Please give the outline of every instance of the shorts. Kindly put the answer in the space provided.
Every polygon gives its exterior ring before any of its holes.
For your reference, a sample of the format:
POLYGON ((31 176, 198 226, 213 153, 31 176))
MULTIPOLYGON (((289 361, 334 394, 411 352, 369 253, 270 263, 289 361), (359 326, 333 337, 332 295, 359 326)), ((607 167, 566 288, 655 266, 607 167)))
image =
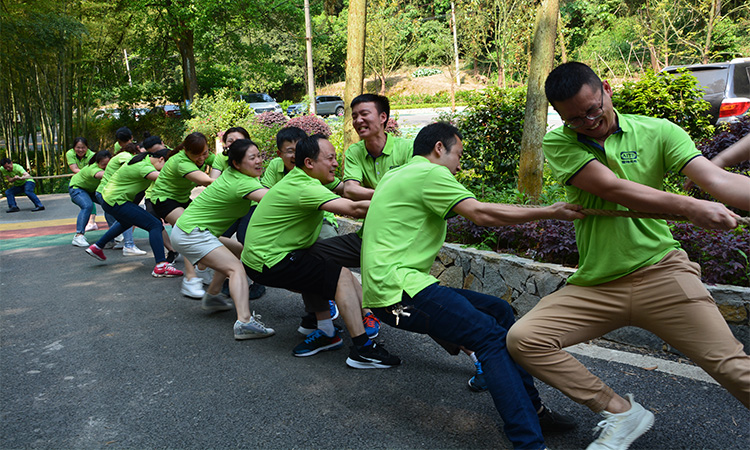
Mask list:
POLYGON ((174 249, 183 255, 183 257, 194 264, 215 249, 223 245, 217 237, 207 230, 200 231, 197 227, 187 234, 180 228, 176 226, 172 228, 170 240, 174 249))
POLYGON ((171 199, 167 199, 163 201, 157 201, 153 203, 153 207, 158 217, 166 221, 166 217, 173 211, 178 208, 186 209, 190 203, 190 199, 188 202, 179 202, 171 199))
POLYGON ((305 294, 313 294, 317 297, 328 299, 335 298, 338 282, 341 272, 342 266, 332 260, 323 258, 311 252, 307 249, 302 249, 291 252, 281 261, 270 268, 264 266, 263 271, 259 272, 245 265, 246 274, 255 282, 268 286, 282 288, 305 294))

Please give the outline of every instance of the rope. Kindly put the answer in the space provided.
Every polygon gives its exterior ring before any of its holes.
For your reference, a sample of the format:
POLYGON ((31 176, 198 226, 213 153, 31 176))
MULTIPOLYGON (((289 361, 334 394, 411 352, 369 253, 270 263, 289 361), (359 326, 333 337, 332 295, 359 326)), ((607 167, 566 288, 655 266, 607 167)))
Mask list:
MULTIPOLYGON (((691 221, 687 217, 674 214, 656 213, 642 212, 627 210, 614 210, 592 209, 582 209, 581 213, 587 215, 636 218, 661 219, 675 221, 691 221)), ((750 225, 750 217, 739 217, 737 219, 738 225, 750 225)), ((515 205, 517 206, 533 208, 538 208, 543 206, 531 205, 515 205)))
POLYGON ((30 177, 35 180, 42 179, 49 179, 64 178, 71 177, 75 174, 69 173, 67 174, 58 175, 44 176, 38 176, 30 177))

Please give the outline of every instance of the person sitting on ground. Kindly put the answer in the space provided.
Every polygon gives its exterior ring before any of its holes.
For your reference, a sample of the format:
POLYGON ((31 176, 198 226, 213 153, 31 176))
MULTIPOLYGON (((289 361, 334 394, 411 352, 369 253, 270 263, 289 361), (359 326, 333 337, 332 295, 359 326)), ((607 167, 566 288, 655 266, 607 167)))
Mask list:
MULTIPOLYGON (((73 174, 77 174, 83 167, 87 166, 94 155, 93 151, 89 149, 87 140, 81 136, 74 139, 73 145, 75 145, 66 152, 66 160, 70 169, 73 174)), ((96 207, 95 204, 92 208, 90 215, 85 226, 84 231, 92 231, 98 229, 98 227, 95 221, 96 213, 96 207)))
MULTIPOLYGON (((182 143, 169 153, 169 158, 160 172, 151 191, 150 199, 153 203, 154 210, 159 218, 173 226, 190 203, 191 191, 197 186, 209 186, 213 181, 206 172, 209 165, 216 155, 209 152, 206 136, 199 132, 194 132, 185 137, 182 143)), ((185 258, 185 276, 182 281, 181 294, 196 299, 202 299, 205 293, 203 286, 203 280, 197 276, 194 262, 185 258)))
POLYGON ((238 241, 221 236, 227 227, 248 212, 251 207, 251 201, 258 202, 267 191, 258 180, 263 170, 261 158, 256 143, 246 139, 238 139, 230 146, 228 157, 229 165, 218 178, 199 194, 187 207, 177 220, 171 234, 172 244, 187 259, 214 269, 214 276, 202 299, 202 309, 208 311, 223 311, 232 309, 231 301, 221 292, 223 281, 229 277, 229 291, 237 312, 237 320, 234 325, 234 337, 239 340, 269 337, 274 334, 274 330, 265 326, 254 312, 250 314, 247 277, 240 259, 243 247, 238 241))
POLYGON ((10 186, 5 192, 9 209, 5 212, 12 213, 20 211, 15 199, 16 195, 23 193, 31 200, 35 207, 30 211, 34 212, 46 210, 45 208, 35 193, 35 183, 30 175, 21 165, 13 163, 10 158, 5 157, 0 160, 0 173, 10 186))
POLYGON ((99 201, 95 197, 96 190, 103 176, 111 157, 110 151, 103 150, 98 152, 90 159, 89 164, 85 166, 72 177, 69 183, 69 194, 73 203, 77 205, 80 209, 76 222, 76 233, 72 241, 72 245, 79 247, 87 248, 91 244, 85 239, 86 225, 87 221, 91 215, 94 203, 99 201))
POLYGON ((375 191, 363 226, 362 265, 363 303, 372 310, 381 321, 398 328, 428 335, 453 344, 473 349, 484 368, 485 379, 497 409, 503 419, 505 434, 516 449, 545 449, 542 431, 563 431, 574 427, 572 420, 553 412, 542 404, 532 378, 514 363, 506 349, 505 337, 515 320, 513 309, 506 300, 472 291, 441 286, 429 272, 446 236, 446 219, 458 214, 482 226, 503 226, 543 219, 571 220, 584 218, 578 206, 561 203, 542 208, 529 208, 480 202, 453 177, 459 169, 463 148, 461 133, 453 125, 440 122, 423 127, 414 141, 414 157, 409 163, 386 174, 375 191))
MULTIPOLYGON (((651 331, 698 364, 742 403, 750 407, 750 360, 700 279, 700 266, 690 261, 664 220, 590 215, 574 224, 580 265, 563 288, 544 298, 515 324, 507 336, 508 349, 515 361, 533 375, 604 417, 599 437, 586 448, 590 450, 625 449, 654 424, 654 414, 635 401, 630 393, 623 398, 563 349, 596 338, 624 326, 636 326, 651 331)), ((585 64, 570 61, 555 68, 547 78, 544 92, 566 125, 546 134, 542 149, 556 179, 564 185, 568 199, 586 208, 683 215, 699 227, 728 230, 737 227, 737 215, 719 203, 664 192, 663 187, 666 170, 682 173, 720 201, 742 209, 750 209, 750 178, 722 170, 700 154, 687 132, 667 120, 620 113, 612 107, 612 87, 585 64)))
POLYGON ((268 191, 251 218, 241 259, 250 278, 265 285, 283 288, 303 293, 306 310, 316 314, 319 328, 292 351, 295 356, 311 356, 321 351, 341 348, 343 343, 330 318, 329 299, 334 298, 353 341, 347 365, 358 368, 387 368, 399 365, 400 360, 372 341, 365 332, 361 302, 361 286, 350 270, 335 261, 310 251, 319 234, 324 211, 356 217, 365 217, 369 201, 354 201, 340 197, 323 186, 334 181, 337 164, 335 148, 323 135, 317 134, 297 142, 294 169, 268 191))
POLYGON ((153 277, 175 277, 180 276, 184 274, 165 259, 162 235, 163 227, 161 221, 134 203, 135 197, 149 186, 153 180, 158 179, 159 171, 169 157, 169 150, 165 148, 152 153, 144 152, 134 156, 112 176, 102 194, 103 201, 102 206, 106 212, 112 215, 116 220, 112 227, 94 244, 86 249, 86 253, 100 261, 107 260, 102 248, 126 229, 134 225, 148 231, 150 243, 156 264, 152 272, 153 277))

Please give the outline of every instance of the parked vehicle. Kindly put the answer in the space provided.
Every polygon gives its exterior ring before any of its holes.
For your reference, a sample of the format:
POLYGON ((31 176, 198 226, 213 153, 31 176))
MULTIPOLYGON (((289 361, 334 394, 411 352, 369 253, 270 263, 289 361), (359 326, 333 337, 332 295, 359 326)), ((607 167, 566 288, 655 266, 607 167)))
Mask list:
MULTIPOLYGON (((343 116, 345 108, 343 100, 337 96, 325 96, 321 95, 316 97, 316 114, 325 117, 330 115, 343 116)), ((289 106, 287 110, 287 115, 291 117, 298 115, 307 113, 308 107, 307 103, 301 102, 289 106)))
POLYGON ((181 117, 181 110, 179 105, 175 104, 167 104, 163 105, 157 106, 151 109, 150 113, 159 113, 169 117, 177 118, 175 117, 181 117))
POLYGON ((726 63, 701 64, 682 66, 671 66, 664 68, 661 72, 677 73, 677 69, 682 68, 686 69, 697 78, 705 93, 703 98, 711 104, 709 112, 713 122, 717 123, 737 120, 739 116, 746 115, 750 109, 750 58, 738 58, 726 63))
POLYGON ((275 112, 284 113, 281 107, 273 97, 265 93, 252 93, 250 94, 241 94, 240 96, 242 100, 246 101, 255 112, 255 114, 259 114, 270 111, 275 112))

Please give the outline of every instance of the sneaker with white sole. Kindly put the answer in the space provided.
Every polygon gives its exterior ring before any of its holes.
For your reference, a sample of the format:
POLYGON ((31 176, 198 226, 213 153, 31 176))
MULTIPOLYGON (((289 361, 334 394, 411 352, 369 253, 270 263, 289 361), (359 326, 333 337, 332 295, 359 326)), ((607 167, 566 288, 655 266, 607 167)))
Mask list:
POLYGON ((107 260, 106 259, 106 255, 105 257, 104 253, 96 244, 92 244, 85 250, 87 254, 101 261, 107 260))
POLYGON ((587 450, 627 450, 632 442, 650 429, 654 423, 654 414, 635 401, 632 394, 626 394, 631 406, 628 411, 616 414, 610 413, 602 410, 601 415, 605 418, 594 427, 594 431, 601 430, 598 438, 587 447, 587 450))
POLYGON ((260 320, 261 316, 257 314, 253 311, 250 321, 245 323, 237 320, 234 325, 234 338, 237 340, 241 340, 262 338, 269 337, 275 334, 274 329, 265 326, 260 320))
POLYGON ((381 345, 374 342, 370 341, 370 345, 359 347, 355 345, 351 347, 350 354, 346 361, 347 366, 358 369, 384 369, 394 367, 400 365, 401 361, 397 356, 391 354, 381 345))
MULTIPOLYGON (((122 248, 123 256, 142 256, 147 254, 147 252, 140 249, 136 246, 135 245, 131 247, 124 247, 122 248)), ((114 249, 117 249, 117 245, 115 245, 114 249)))
POLYGON ((116 238, 114 241, 110 241, 113 243, 112 248, 117 250, 118 249, 123 249, 125 248, 123 239, 120 239, 118 242, 116 238))
POLYGON ((201 306, 201 310, 213 312, 232 310, 233 306, 230 298, 220 293, 216 295, 213 295, 207 292, 202 296, 201 306))
POLYGON ((104 249, 112 249, 115 247, 116 243, 115 241, 108 241, 103 248, 104 249))
POLYGON ((155 266, 152 272, 152 277, 176 277, 183 276, 183 272, 176 268, 171 264, 166 262, 162 262, 155 266))
POLYGON ((86 248, 90 246, 89 242, 86 240, 85 236, 81 234, 77 234, 72 241, 72 245, 75 246, 79 247, 86 248))
POLYGON ((323 351, 334 350, 343 347, 343 342, 338 333, 336 331, 332 337, 327 336, 324 332, 317 328, 314 332, 307 336, 305 340, 293 349, 293 355, 299 357, 311 356, 323 351))
POLYGON ((195 299, 200 300, 203 298, 206 293, 203 288, 203 284, 201 279, 197 277, 190 279, 183 279, 181 287, 181 293, 185 296, 195 299))
POLYGON ((88 224, 85 226, 85 231, 91 231, 98 230, 98 225, 95 223, 97 222, 93 222, 88 224))
POLYGON ((211 283, 214 273, 213 269, 207 267, 202 270, 195 266, 194 266, 197 277, 202 280, 203 285, 208 285, 211 283))

